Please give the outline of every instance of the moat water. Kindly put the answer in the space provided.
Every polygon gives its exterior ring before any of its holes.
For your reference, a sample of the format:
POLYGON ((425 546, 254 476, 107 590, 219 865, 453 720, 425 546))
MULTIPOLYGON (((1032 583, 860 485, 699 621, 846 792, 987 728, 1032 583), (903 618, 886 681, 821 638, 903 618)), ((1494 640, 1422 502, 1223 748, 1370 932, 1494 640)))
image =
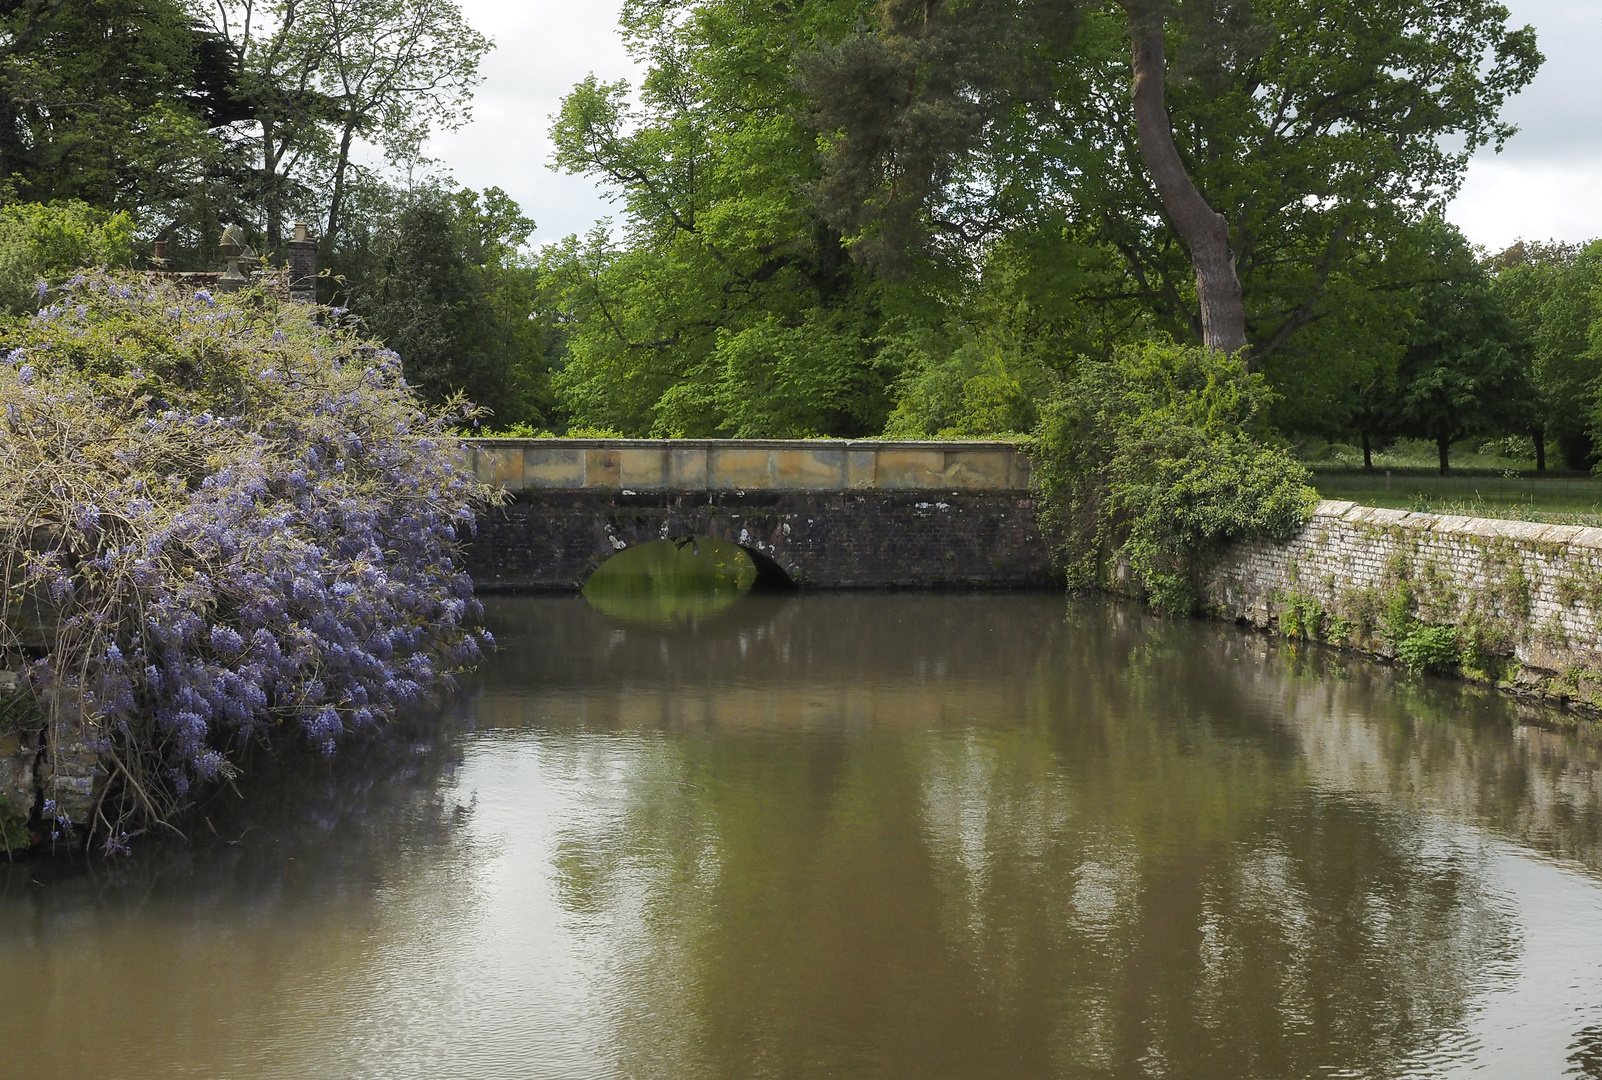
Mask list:
POLYGON ((1515 1077, 1602 1076, 1602 746, 1524 722, 1544 716, 1494 694, 1208 623, 1155 620, 1126 605, 1050 594, 726 596, 679 613, 624 598, 491 598, 486 616, 502 647, 437 718, 418 719, 399 738, 333 759, 292 760, 213 800, 180 841, 149 843, 124 860, 42 861, 0 868, 0 1077, 155 1077, 684 1078, 1515 1077))

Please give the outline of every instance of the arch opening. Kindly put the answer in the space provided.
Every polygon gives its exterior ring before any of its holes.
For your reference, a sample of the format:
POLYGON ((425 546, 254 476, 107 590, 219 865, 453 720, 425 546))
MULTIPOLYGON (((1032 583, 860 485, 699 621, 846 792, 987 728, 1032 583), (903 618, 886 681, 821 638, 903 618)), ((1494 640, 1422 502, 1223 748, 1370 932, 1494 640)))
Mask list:
POLYGON ((609 617, 628 622, 661 626, 702 622, 727 610, 748 593, 793 588, 789 574, 772 558, 725 540, 699 536, 655 540, 623 548, 606 559, 588 578, 581 593, 592 606, 609 617))

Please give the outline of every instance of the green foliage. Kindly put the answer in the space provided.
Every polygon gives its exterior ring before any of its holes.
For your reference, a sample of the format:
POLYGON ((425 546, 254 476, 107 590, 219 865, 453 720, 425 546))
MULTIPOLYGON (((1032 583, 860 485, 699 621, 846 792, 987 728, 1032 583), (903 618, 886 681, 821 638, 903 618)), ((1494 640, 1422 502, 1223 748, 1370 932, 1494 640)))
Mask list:
POLYGON ((1040 0, 1001 3, 880 4, 874 33, 820 42, 802 71, 825 149, 817 202, 857 258, 902 273, 932 260, 970 270, 974 240, 1031 235, 1028 257, 1070 268, 1076 304, 1104 327, 1140 320, 1188 341, 1200 337, 1193 271, 1131 143, 1129 12, 1152 11, 1167 22, 1168 105, 1179 151, 1203 196, 1228 222, 1255 356, 1282 395, 1281 416, 1291 425, 1333 429, 1349 420, 1355 392, 1394 365, 1406 316, 1406 286, 1420 279, 1422 262, 1404 243, 1409 230, 1458 186, 1473 148, 1502 142, 1513 130, 1497 118, 1506 97, 1529 83, 1541 61, 1532 28, 1510 26, 1507 9, 1493 0, 1387 2, 1280 0, 1228 5, 1190 0, 1164 4, 1070 5, 1040 0))
POLYGON ((1037 402, 1049 392, 1050 376, 1038 363, 1014 347, 989 345, 970 338, 946 352, 944 339, 931 333, 895 341, 887 351, 905 372, 894 388, 898 401, 884 431, 888 438, 961 438, 1023 433, 1032 430, 1039 421, 1037 402))
POLYGON ((196 27, 194 6, 182 0, 75 0, 68 2, 6 4, 0 18, 0 173, 14 198, 42 201, 80 199, 103 209, 170 213, 223 157, 221 144, 207 128, 230 120, 229 82, 217 67, 217 42, 196 27))
POLYGON ((626 211, 618 239, 601 229, 548 250, 543 261, 555 315, 568 328, 568 359, 556 382, 562 405, 575 422, 644 435, 862 435, 879 432, 891 407, 887 388, 895 373, 876 361, 874 344, 883 316, 878 291, 811 206, 806 187, 816 177, 815 138, 801 121, 804 103, 794 83, 791 57, 796 39, 847 32, 856 13, 840 4, 809 5, 794 14, 751 0, 625 6, 621 21, 624 39, 648 66, 634 105, 626 85, 582 82, 565 101, 554 132, 558 163, 616 188, 626 211))
POLYGON ((1288 538, 1304 525, 1317 501, 1308 472, 1282 448, 1265 442, 1264 415, 1272 396, 1261 376, 1247 372, 1241 361, 1201 349, 1159 341, 1121 351, 1108 363, 1087 362, 1046 407, 1034 444, 1034 458, 1048 525, 1054 532, 1071 584, 1082 587, 1101 583, 1112 561, 1123 561, 1158 608, 1190 612, 1197 602, 1194 578, 1199 558, 1228 541, 1254 537, 1288 538))
POLYGON ((1397 657, 1413 671, 1444 673, 1456 670, 1461 664, 1460 634, 1457 627, 1416 623, 1409 628, 1395 645, 1397 657))
POLYGON ((625 437, 620 433, 611 429, 576 426, 571 426, 562 432, 556 432, 526 423, 519 423, 505 426, 486 426, 474 434, 478 436, 491 438, 547 439, 562 438, 615 439, 625 437))
POLYGON ((1448 471, 1450 444, 1467 434, 1501 434, 1528 428, 1537 421, 1536 391, 1531 381, 1529 345, 1508 316, 1485 271, 1460 233, 1442 221, 1431 223, 1431 239, 1438 275, 1414 289, 1418 312, 1397 372, 1396 424, 1399 431, 1436 442, 1441 472, 1448 471))
POLYGON ((530 317, 538 306, 539 274, 521 251, 534 226, 502 191, 492 187, 481 194, 428 186, 412 194, 374 233, 361 277, 349 286, 349 303, 371 332, 402 356, 406 375, 428 400, 438 403, 462 392, 505 425, 548 420, 552 406, 548 374, 560 339, 547 324, 530 317))
POLYGON ((0 309, 15 315, 38 309, 42 298, 36 287, 41 282, 56 286, 83 268, 128 266, 133 260, 133 221, 126 212, 105 212, 76 200, 47 204, 13 204, 0 207, 0 309))
MULTIPOLYGON (((1278 623, 1280 632, 1286 637, 1319 640, 1324 640, 1326 614, 1322 604, 1316 596, 1305 592, 1293 591, 1277 598, 1279 609, 1278 623)), ((1346 635, 1331 632, 1330 637, 1337 641, 1346 635)))
POLYGON ((1602 372, 1602 360, 1592 342, 1592 328, 1602 317, 1602 241, 1584 247, 1519 243, 1492 259, 1493 286, 1513 322, 1534 347, 1532 374, 1538 391, 1538 418, 1540 434, 1557 448, 1564 465, 1572 469, 1590 468, 1595 458, 1592 431, 1596 424, 1596 379, 1602 372))

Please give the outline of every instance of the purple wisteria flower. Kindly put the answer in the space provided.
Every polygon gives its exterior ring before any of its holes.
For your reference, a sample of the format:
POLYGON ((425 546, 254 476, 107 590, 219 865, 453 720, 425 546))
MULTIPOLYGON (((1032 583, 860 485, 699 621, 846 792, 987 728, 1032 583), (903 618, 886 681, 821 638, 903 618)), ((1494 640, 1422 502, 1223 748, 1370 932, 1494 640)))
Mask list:
MULTIPOLYGON (((82 740, 118 758, 122 774, 145 779, 119 796, 134 815, 171 812, 199 785, 227 775, 244 746, 271 733, 292 732, 325 752, 444 688, 494 640, 473 626, 479 614, 459 543, 488 491, 451 461, 461 449, 449 430, 464 417, 460 401, 436 413, 421 406, 404 383, 395 353, 373 349, 346 323, 322 320, 318 309, 248 292, 221 298, 92 275, 66 291, 97 333, 86 337, 72 319, 40 317, 10 331, 6 359, 27 357, 4 404, 0 460, 57 480, 0 487, 0 519, 54 523, 13 541, 29 553, 18 581, 8 582, 70 611, 55 652, 29 674, 44 701, 82 703, 82 740), (144 397, 120 399, 91 375, 108 370, 133 374, 144 397), (42 371, 49 374, 50 401, 34 387, 42 371)), ((126 842, 121 824, 106 833, 108 847, 126 842)))

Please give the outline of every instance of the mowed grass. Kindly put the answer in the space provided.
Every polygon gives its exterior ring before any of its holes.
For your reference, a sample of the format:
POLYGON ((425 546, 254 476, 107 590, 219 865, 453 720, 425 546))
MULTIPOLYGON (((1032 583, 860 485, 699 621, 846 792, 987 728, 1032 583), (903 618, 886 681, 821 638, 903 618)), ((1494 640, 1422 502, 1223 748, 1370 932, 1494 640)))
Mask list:
POLYGON ((1341 471, 1316 471, 1314 482, 1323 498, 1354 501, 1364 505, 1418 511, 1567 524, 1602 526, 1602 479, 1584 475, 1549 477, 1464 475, 1435 475, 1377 470, 1373 473, 1341 471))

